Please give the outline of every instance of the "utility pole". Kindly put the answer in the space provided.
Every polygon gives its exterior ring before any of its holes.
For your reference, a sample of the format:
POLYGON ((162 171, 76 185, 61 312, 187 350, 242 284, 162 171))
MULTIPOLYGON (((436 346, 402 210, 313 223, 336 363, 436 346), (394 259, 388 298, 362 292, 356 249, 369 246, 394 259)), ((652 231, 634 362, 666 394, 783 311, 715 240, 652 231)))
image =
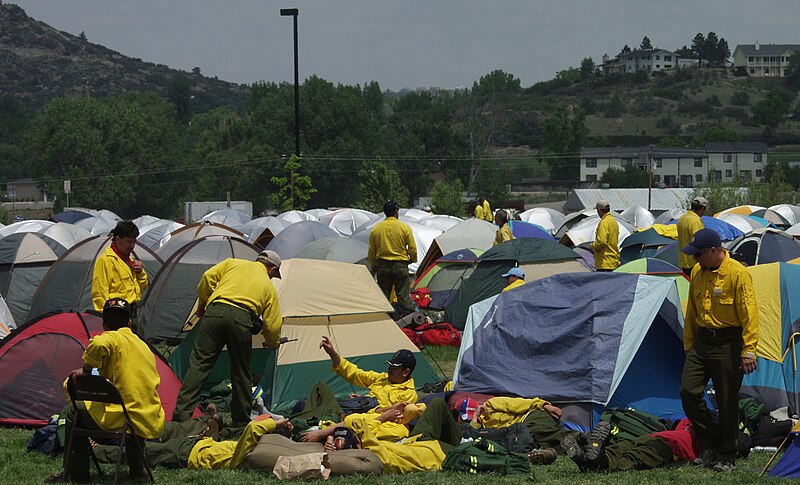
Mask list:
POLYGON ((648 211, 652 210, 651 209, 652 201, 652 195, 653 173, 653 162, 652 157, 653 145, 651 144, 648 148, 648 173, 649 177, 648 190, 648 211))

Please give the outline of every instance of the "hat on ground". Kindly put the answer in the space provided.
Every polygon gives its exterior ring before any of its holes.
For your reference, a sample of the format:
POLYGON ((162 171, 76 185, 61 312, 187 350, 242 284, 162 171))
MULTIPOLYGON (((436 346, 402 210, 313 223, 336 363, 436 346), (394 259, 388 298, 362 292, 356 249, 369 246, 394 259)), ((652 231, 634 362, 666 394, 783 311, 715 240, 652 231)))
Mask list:
POLYGON ((601 210, 610 210, 610 204, 607 200, 603 199, 601 199, 597 201, 596 205, 596 209, 601 210))
POLYGON ((413 370, 416 364, 416 358, 410 350, 404 349, 396 351, 391 360, 386 361, 386 365, 392 367, 400 367, 409 368, 413 370))
POLYGON ((681 249, 682 252, 689 255, 695 255, 708 248, 721 246, 721 240, 718 233, 711 229, 704 228, 696 232, 692 237, 688 245, 681 249))
POLYGON ((280 268, 282 263, 281 258, 278 253, 272 250, 264 250, 257 256, 257 261, 261 261, 266 262, 274 266, 278 269, 278 273, 277 278, 281 279, 280 268))
POLYGON ((693 205, 701 206, 705 208, 708 207, 708 202, 706 198, 705 197, 699 196, 700 197, 695 197, 691 202, 692 206, 693 205))
POLYGON ((506 278, 513 276, 524 280, 525 278, 525 274, 523 270, 521 268, 517 267, 513 267, 506 273, 502 275, 501 276, 501 277, 506 278))
POLYGON ((464 421, 471 421, 477 409, 478 405, 476 400, 472 398, 466 398, 461 401, 458 407, 459 417, 464 421))
POLYGON ((354 431, 344 426, 339 426, 334 429, 333 440, 333 445, 336 450, 355 449, 361 448, 361 444, 360 440, 354 431))

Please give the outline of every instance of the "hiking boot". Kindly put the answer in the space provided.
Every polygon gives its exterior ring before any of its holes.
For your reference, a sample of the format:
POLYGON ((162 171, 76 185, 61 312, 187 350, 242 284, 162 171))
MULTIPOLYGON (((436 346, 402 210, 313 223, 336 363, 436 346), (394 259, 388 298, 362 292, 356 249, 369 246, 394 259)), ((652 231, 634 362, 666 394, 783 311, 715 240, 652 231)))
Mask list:
POLYGON ((207 423, 206 427, 200 434, 200 438, 211 438, 215 440, 218 438, 220 430, 219 419, 219 414, 213 416, 207 423))
POLYGON ((577 464, 581 470, 585 470, 586 466, 586 459, 584 450, 578 443, 576 434, 569 434, 561 439, 560 444, 564 451, 567 457, 577 464))
POLYGON ((217 405, 213 403, 209 403, 204 410, 204 415, 206 415, 210 418, 216 415, 218 415, 218 409, 217 405))
POLYGON ((526 455, 530 463, 534 465, 549 465, 555 462, 557 455, 556 451, 550 447, 545 449, 535 449, 527 453, 526 455))
POLYGON ((611 435, 612 424, 602 420, 592 431, 589 437, 586 447, 586 460, 593 462, 604 456, 603 448, 607 443, 611 435))
POLYGON ((714 450, 710 449, 706 449, 708 450, 703 450, 699 456, 690 461, 690 465, 697 467, 702 466, 710 468, 716 463, 714 450))
POLYGON ((712 470, 716 472, 723 473, 729 473, 735 470, 735 464, 731 462, 727 461, 718 461, 713 464, 712 470))
POLYGON ((67 475, 65 471, 49 476, 44 479, 44 483, 90 483, 90 478, 88 475, 84 476, 74 476, 67 475))

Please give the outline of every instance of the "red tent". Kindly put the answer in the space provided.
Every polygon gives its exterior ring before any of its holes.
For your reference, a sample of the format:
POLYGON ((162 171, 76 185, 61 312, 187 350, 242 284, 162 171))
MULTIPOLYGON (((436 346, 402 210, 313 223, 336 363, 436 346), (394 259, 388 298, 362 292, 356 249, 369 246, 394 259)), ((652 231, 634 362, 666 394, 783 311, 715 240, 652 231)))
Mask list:
MULTIPOLYGON (((63 388, 63 383, 69 372, 82 366, 82 355, 91 337, 103 332, 101 315, 95 311, 81 312, 71 311, 44 315, 28 322, 0 342, 0 424, 13 425, 45 425, 53 414, 60 413, 66 404, 63 388)), ((167 421, 171 420, 181 383, 167 362, 154 350, 157 368, 161 381, 158 390, 167 421)))

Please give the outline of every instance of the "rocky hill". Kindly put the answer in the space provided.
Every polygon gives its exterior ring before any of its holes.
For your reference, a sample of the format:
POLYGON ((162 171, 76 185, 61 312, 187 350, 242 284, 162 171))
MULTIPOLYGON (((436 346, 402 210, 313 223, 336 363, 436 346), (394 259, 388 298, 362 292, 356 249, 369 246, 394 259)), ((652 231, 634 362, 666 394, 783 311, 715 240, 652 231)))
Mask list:
POLYGON ((54 97, 77 95, 95 97, 111 96, 128 91, 154 91, 166 96, 176 77, 184 76, 188 82, 193 99, 192 108, 196 113, 220 106, 241 110, 248 93, 248 87, 206 77, 197 72, 186 72, 128 57, 120 53, 88 41, 83 37, 60 31, 30 17, 19 6, 0 3, 0 94, 12 94, 29 107, 41 108, 54 97))

